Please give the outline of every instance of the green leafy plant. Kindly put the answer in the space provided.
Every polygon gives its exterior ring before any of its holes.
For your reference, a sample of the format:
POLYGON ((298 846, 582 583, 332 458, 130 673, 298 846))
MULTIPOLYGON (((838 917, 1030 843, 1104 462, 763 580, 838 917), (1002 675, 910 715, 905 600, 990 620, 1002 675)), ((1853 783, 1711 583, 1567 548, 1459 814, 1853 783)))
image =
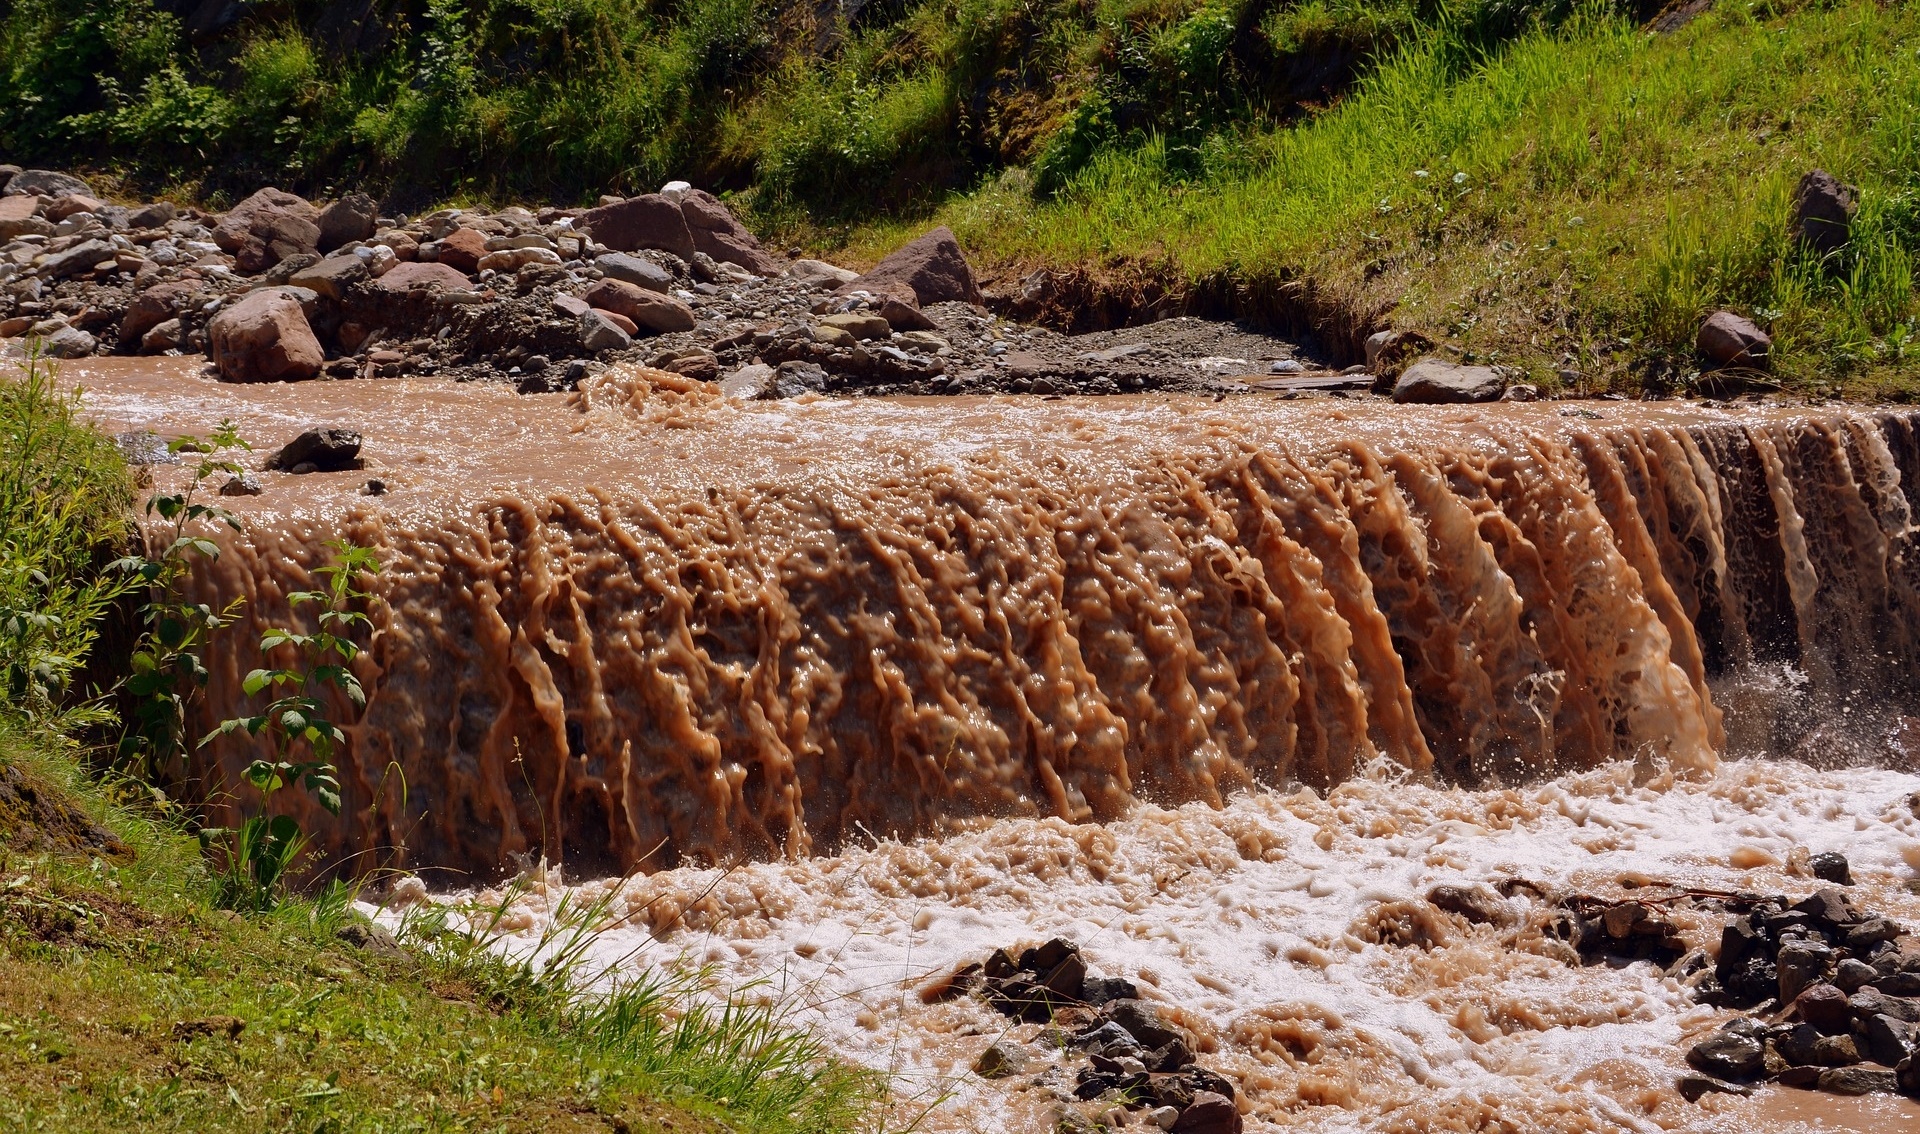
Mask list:
POLYGON ((140 612, 145 629, 130 658, 130 671, 125 687, 132 700, 129 726, 120 745, 121 769, 157 787, 171 774, 175 761, 185 753, 185 722, 191 698, 206 684, 208 675, 200 654, 210 634, 231 622, 244 600, 237 598, 217 610, 211 604, 186 602, 178 591, 195 558, 213 561, 221 555, 219 545, 196 529, 199 524, 224 524, 238 532, 244 528, 231 511, 198 499, 208 479, 218 473, 242 476, 243 469, 224 453, 251 449, 231 421, 223 421, 210 438, 182 437, 168 444, 169 453, 197 455, 187 487, 175 492, 155 493, 146 501, 145 513, 172 525, 157 538, 149 538, 146 554, 122 558, 115 565, 148 591, 149 599, 140 612))
MULTIPOLYGON (((294 667, 259 667, 247 675, 243 687, 248 696, 282 690, 258 714, 227 719, 198 742, 203 746, 220 737, 243 733, 270 741, 271 755, 251 761, 242 775, 267 803, 282 789, 298 782, 330 814, 339 815, 342 797, 332 754, 345 737, 330 708, 335 692, 356 708, 365 707, 365 692, 350 667, 361 648, 350 636, 355 629, 372 625, 366 613, 353 607, 371 597, 356 584, 361 573, 376 574, 381 566, 374 550, 336 539, 325 544, 335 554, 331 562, 315 571, 325 584, 318 590, 293 592, 288 596, 291 607, 320 606, 313 633, 275 626, 261 635, 260 650, 269 660, 277 651, 294 650, 299 660, 294 667)), ((270 910, 309 841, 290 816, 252 816, 233 830, 210 828, 202 834, 207 843, 225 838, 224 900, 233 908, 270 910)))
POLYGON ((112 714, 99 698, 71 688, 98 633, 100 620, 126 590, 125 579, 99 569, 97 552, 127 535, 122 517, 132 498, 125 465, 110 441, 86 427, 79 417, 79 394, 57 389, 55 367, 31 352, 17 378, 0 381, 0 698, 37 731, 51 737, 104 723, 112 714))

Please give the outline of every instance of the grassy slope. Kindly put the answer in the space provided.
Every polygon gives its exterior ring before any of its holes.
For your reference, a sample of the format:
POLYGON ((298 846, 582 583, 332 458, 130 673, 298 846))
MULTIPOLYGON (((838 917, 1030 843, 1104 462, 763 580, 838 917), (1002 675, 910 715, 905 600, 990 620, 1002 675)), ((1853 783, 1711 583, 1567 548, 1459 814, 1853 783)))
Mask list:
MULTIPOLYGON (((1196 177, 1171 174, 1159 143, 1102 155, 1051 202, 999 186, 953 200, 939 214, 985 257, 1022 265, 1145 265, 1180 282, 1229 279, 1243 289, 1308 278, 1355 316, 1420 330, 1468 356, 1520 365, 1551 386, 1560 367, 1584 372, 1578 385, 1674 385, 1689 377, 1692 332, 1706 312, 1730 305, 1772 326, 1781 374, 1806 390, 1841 384, 1857 395, 1912 397, 1913 255, 1920 232, 1920 16, 1907 7, 1847 1, 1758 15, 1727 4, 1671 36, 1653 36, 1624 21, 1601 18, 1531 35, 1482 59, 1461 62, 1439 35, 1399 53, 1338 107, 1297 128, 1249 133, 1196 177), (1823 266, 1788 240, 1789 197, 1800 173, 1819 165, 1861 186, 1863 202, 1850 255, 1823 266)), ((898 227, 877 227, 855 238, 854 250, 870 255, 898 237, 898 227)))
MULTIPOLYGON (((170 825, 112 804, 107 788, 81 771, 81 749, 57 729, 99 727, 97 716, 48 711, 65 697, 0 698, 0 1131, 586 1131, 737 1131, 764 1134, 823 1134, 862 1127, 881 1090, 872 1076, 830 1062, 804 1037, 784 1031, 772 1011, 751 1006, 704 1013, 683 996, 694 978, 628 985, 588 1002, 570 996, 566 967, 535 970, 491 954, 476 937, 421 918, 403 948, 357 948, 337 935, 355 920, 339 887, 251 918, 215 908, 216 886, 197 841, 170 825)), ((99 569, 89 547, 123 533, 126 468, 61 402, 26 396, 31 380, 0 375, 0 439, 24 459, 0 469, 0 604, 0 675, 32 673, 56 654, 77 658, 89 638, 75 619, 92 609, 72 597, 99 569), (63 613, 56 636, 15 634, 10 609, 63 613)))

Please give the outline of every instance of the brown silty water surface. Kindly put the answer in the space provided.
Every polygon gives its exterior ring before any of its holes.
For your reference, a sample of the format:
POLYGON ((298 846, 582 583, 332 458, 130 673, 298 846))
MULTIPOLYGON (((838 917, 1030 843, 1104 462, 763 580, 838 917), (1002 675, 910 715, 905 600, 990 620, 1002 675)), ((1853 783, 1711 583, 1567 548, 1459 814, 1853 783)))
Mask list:
MULTIPOLYGON (((369 696, 340 761, 347 805, 338 824, 308 813, 330 854, 404 848, 405 862, 493 874, 538 854, 591 873, 826 852, 855 835, 935 835, 983 815, 1111 820, 1140 800, 1220 804, 1236 789, 1297 783, 1323 790, 1380 761, 1469 788, 1544 778, 1618 759, 1706 772, 1724 750, 1818 751, 1826 758, 1912 704, 1920 596, 1912 520, 1920 441, 1909 412, 1585 402, 1458 408, 1176 397, 733 402, 672 374, 609 373, 572 395, 519 396, 497 387, 394 380, 235 387, 205 379, 185 360, 88 360, 64 370, 113 427, 202 433, 231 416, 263 456, 305 427, 342 425, 366 435, 363 472, 261 475, 264 494, 227 500, 248 528, 193 585, 207 601, 246 597, 246 623, 216 655, 201 726, 238 711, 258 629, 290 620, 283 595, 309 585, 327 538, 346 536, 381 552, 377 630, 360 672, 369 696), (1732 678, 1771 667, 1795 674, 1792 698, 1732 678)), ((248 751, 222 741, 200 755, 202 786, 236 783, 248 751)))

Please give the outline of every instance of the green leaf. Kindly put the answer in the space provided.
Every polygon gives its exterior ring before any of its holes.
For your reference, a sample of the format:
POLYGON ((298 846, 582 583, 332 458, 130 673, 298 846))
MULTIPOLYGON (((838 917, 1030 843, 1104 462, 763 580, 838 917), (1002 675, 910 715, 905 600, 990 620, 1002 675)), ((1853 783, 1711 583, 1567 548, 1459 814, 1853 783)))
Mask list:
POLYGON ((266 669, 255 669, 248 674, 243 683, 243 690, 249 696, 257 694, 272 682, 272 674, 266 669))

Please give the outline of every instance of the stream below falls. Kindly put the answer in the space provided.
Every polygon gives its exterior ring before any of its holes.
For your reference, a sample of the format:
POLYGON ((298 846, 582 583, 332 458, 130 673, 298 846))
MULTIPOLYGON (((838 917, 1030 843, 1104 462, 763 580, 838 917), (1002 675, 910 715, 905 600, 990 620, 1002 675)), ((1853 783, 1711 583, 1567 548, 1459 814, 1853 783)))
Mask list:
MULTIPOLYGON (((1672 1088, 1686 1040, 1722 1019, 1648 965, 1570 967, 1534 934, 1436 917, 1419 899, 1434 883, 1512 879, 1607 894, 1652 882, 1804 893, 1807 851, 1843 850, 1867 906, 1916 921, 1920 775, 1919 415, 1905 410, 1592 402, 1453 407, 1177 396, 736 402, 673 374, 614 371, 567 395, 410 380, 223 386, 184 359, 95 360, 67 364, 94 415, 114 430, 204 433, 231 417, 263 458, 307 427, 359 430, 365 468, 339 473, 258 473, 259 495, 224 498, 246 525, 191 585, 208 602, 245 597, 246 614, 214 652, 201 727, 238 712, 256 641, 342 536, 380 551, 374 636, 358 670, 369 697, 339 758, 346 805, 338 822, 284 792, 331 861, 406 866, 439 890, 473 894, 521 873, 508 930, 533 935, 562 894, 607 895, 621 923, 595 947, 645 963, 695 962, 777 999, 845 1055, 894 1072, 903 1116, 931 1129, 1043 1131, 1051 1123, 1042 1094, 967 1073, 983 1045, 1016 1025, 969 999, 929 1003, 917 989, 994 948, 1072 936, 1097 972, 1126 976, 1179 1017, 1238 1088, 1250 1130, 1920 1130, 1914 1103, 1776 1091, 1684 1102, 1672 1088)), ((190 776, 217 815, 249 752, 228 740, 201 751, 190 776)))

